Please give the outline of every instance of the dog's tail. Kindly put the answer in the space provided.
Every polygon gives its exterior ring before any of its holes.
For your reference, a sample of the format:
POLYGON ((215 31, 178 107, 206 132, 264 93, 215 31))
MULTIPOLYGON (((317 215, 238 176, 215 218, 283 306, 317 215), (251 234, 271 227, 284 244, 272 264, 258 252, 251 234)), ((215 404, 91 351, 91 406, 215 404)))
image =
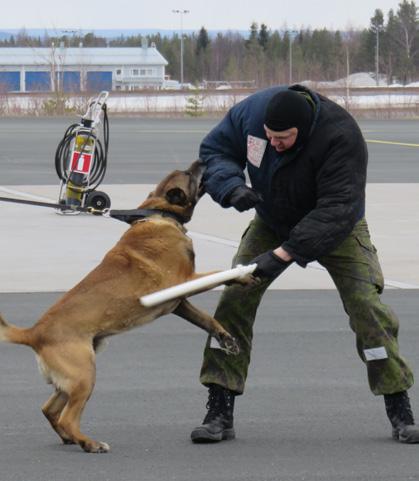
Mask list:
POLYGON ((13 326, 7 323, 4 319, 0 313, 0 341, 26 345, 31 346, 29 331, 28 329, 24 329, 13 326))

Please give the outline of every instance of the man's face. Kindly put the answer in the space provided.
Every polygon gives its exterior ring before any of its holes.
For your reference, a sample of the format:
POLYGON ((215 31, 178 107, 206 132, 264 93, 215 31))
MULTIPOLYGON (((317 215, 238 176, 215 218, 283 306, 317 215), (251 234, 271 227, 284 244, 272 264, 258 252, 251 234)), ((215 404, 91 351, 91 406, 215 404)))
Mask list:
POLYGON ((265 132, 268 139, 272 147, 274 147, 277 152, 283 152, 291 148, 295 144, 297 137, 298 133, 298 129, 295 127, 282 131, 278 132, 270 130, 269 128, 264 125, 265 132))

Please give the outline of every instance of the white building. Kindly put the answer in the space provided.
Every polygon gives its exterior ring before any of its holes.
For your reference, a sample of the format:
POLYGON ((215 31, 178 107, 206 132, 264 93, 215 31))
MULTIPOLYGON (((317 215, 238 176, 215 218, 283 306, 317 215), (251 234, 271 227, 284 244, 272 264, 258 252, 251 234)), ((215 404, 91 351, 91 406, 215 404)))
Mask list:
POLYGON ((0 48, 0 92, 42 92, 62 90, 68 92, 109 90, 134 90, 147 88, 158 89, 163 87, 165 78, 165 68, 168 63, 163 56, 159 53, 154 45, 143 44, 142 47, 134 48, 86 48, 82 46, 75 48, 68 48, 61 46, 53 46, 49 48, 0 48))

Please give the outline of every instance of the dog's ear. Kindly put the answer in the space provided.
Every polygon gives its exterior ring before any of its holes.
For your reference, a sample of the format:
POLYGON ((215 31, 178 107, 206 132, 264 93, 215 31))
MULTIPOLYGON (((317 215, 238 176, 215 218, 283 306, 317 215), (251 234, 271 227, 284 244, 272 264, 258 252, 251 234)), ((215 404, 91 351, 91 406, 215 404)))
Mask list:
POLYGON ((177 187, 171 189, 167 191, 165 197, 167 201, 171 204, 174 204, 182 206, 186 206, 188 203, 188 199, 185 193, 181 188, 177 187))

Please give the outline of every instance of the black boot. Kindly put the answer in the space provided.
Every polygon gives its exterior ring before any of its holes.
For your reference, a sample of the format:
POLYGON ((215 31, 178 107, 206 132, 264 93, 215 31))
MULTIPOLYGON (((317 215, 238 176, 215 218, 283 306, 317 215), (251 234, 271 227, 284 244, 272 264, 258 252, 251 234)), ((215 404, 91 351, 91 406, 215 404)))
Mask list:
POLYGON ((191 438, 193 443, 205 443, 218 442, 224 440, 235 439, 235 433, 233 425, 233 416, 235 393, 218 385, 213 384, 209 388, 209 396, 207 406, 208 412, 205 417, 201 426, 196 427, 191 434, 191 438))
POLYGON ((385 406, 388 417, 393 427, 392 434, 393 439, 398 440, 404 443, 419 443, 419 428, 415 425, 408 395, 406 391, 401 392, 388 395, 384 395, 385 406))

